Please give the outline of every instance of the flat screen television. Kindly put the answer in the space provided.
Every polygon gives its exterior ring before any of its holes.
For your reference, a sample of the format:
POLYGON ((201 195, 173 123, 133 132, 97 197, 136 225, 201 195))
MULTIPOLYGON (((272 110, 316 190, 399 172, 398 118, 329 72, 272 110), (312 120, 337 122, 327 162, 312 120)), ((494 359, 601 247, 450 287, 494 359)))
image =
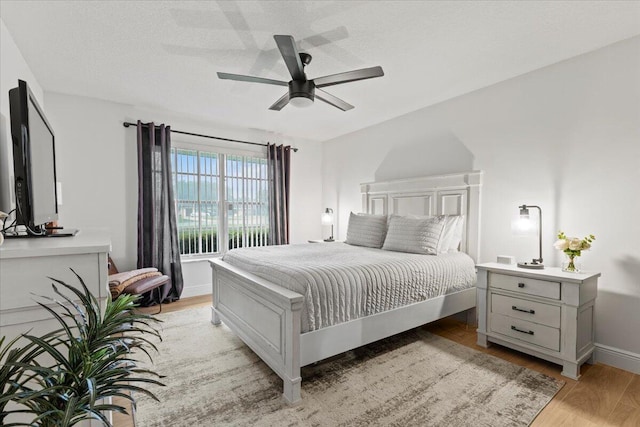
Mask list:
POLYGON ((15 186, 16 210, 16 224, 26 227, 26 233, 18 233, 28 236, 42 236, 47 234, 45 224, 58 219, 58 209, 56 187, 55 146, 55 135, 41 108, 25 81, 19 80, 19 86, 9 91, 15 186))

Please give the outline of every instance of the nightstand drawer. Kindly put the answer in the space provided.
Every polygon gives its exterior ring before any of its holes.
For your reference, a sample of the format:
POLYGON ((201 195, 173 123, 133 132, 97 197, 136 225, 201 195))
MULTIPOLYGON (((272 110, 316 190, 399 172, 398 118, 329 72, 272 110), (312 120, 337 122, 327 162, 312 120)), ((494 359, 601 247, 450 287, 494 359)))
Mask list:
POLYGON ((552 350, 556 351, 560 351, 560 330, 546 326, 493 313, 490 319, 490 330, 497 333, 552 350))
POLYGON ((490 276, 490 287, 498 288, 546 298, 550 298, 558 300, 560 299, 560 283, 542 280, 492 273, 490 276))
POLYGON ((501 314, 507 316, 529 321, 556 328, 560 328, 560 318, 561 308, 557 306, 496 294, 491 294, 491 309, 493 313, 501 314))

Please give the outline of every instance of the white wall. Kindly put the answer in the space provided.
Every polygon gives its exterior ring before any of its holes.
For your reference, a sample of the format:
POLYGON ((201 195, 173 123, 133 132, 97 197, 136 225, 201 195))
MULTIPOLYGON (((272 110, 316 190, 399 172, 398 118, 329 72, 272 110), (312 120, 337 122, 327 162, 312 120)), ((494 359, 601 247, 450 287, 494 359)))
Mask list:
POLYGON ((9 90, 18 86, 18 79, 26 81, 40 105, 44 108, 43 91, 7 29, 4 23, 0 18, 0 211, 9 212, 13 207, 14 200, 13 181, 13 157, 10 123, 9 90))
POLYGON ((537 204, 543 207, 543 256, 547 265, 558 265, 562 258, 552 247, 558 229, 580 237, 592 233, 598 237, 591 251, 584 252, 580 260, 587 269, 602 272, 597 303, 596 340, 599 344, 598 357, 611 364, 640 371, 640 227, 637 218, 640 211, 639 185, 640 181, 640 38, 636 37, 601 49, 330 141, 324 143, 323 190, 324 204, 338 210, 338 236, 345 238, 349 212, 362 210, 358 184, 362 182, 420 176, 476 169, 485 172, 482 199, 481 261, 493 261, 498 254, 516 255, 521 261, 538 256, 536 238, 512 237, 510 223, 520 204, 537 204), (621 362, 626 356, 628 365, 621 362))
MULTIPOLYGON (((60 223, 66 227, 83 229, 94 228, 107 228, 112 238, 112 257, 121 270, 135 268, 137 256, 137 162, 135 128, 123 128, 123 121, 134 122, 138 119, 171 125, 174 129, 251 141, 266 141, 289 144, 300 149, 292 154, 291 225, 291 242, 296 243, 317 237, 321 231, 319 217, 321 210, 321 144, 298 139, 294 140, 253 130, 230 129, 218 124, 197 122, 167 112, 143 110, 112 102, 51 92, 46 92, 47 104, 46 113, 56 133, 59 179, 62 184, 63 204, 60 208, 60 223)), ((183 264, 185 283, 183 297, 210 293, 210 270, 207 261, 183 264)), ((222 145, 225 144, 197 138, 198 143, 222 145)), ((189 138, 174 134, 172 140, 185 140, 189 138)), ((234 144, 236 148, 245 146, 234 144)))

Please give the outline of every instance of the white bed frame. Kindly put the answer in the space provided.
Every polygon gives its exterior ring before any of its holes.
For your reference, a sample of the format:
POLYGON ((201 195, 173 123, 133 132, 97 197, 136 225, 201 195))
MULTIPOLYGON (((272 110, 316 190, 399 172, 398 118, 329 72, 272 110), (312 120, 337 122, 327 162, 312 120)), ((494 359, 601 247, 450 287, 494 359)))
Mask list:
MULTIPOLYGON (((303 296, 244 271, 221 260, 211 260, 213 294, 212 323, 217 325, 223 322, 247 344, 284 381, 284 397, 290 404, 301 400, 301 367, 433 321, 476 307, 476 287, 329 327, 300 334, 303 296)), ((361 184, 363 211, 370 213, 407 215, 464 214, 467 220, 460 249, 477 261, 479 255, 480 199, 482 172, 475 171, 462 173, 392 181, 361 184)))

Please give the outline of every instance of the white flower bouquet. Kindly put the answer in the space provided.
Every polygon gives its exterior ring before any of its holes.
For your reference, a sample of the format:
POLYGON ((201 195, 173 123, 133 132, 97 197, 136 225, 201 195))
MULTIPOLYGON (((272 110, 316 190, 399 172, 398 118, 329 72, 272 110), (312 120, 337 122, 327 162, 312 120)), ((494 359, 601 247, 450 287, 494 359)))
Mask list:
POLYGON ((557 236, 558 240, 554 244, 554 248, 561 250, 568 256, 569 262, 567 266, 563 268, 566 271, 578 272, 577 268, 575 267, 574 258, 577 256, 581 256, 581 251, 590 249, 592 243, 595 239, 595 236, 591 234, 581 239, 574 237, 567 237, 563 231, 559 231, 557 236))

